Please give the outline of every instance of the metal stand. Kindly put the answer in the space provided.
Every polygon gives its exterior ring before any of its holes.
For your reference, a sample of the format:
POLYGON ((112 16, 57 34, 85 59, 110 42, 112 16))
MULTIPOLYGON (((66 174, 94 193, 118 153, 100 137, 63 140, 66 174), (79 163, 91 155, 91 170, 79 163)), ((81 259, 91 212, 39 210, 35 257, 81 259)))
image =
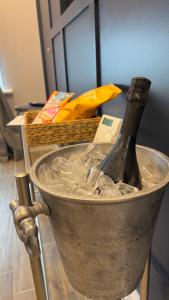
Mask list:
POLYGON ((48 215, 49 213, 48 207, 44 203, 36 202, 32 203, 31 199, 30 190, 29 183, 30 185, 29 175, 26 173, 21 173, 16 175, 16 183, 19 197, 19 201, 13 201, 10 203, 10 207, 13 213, 14 221, 17 233, 22 242, 24 242, 26 248, 29 255, 32 272, 37 300, 49 300, 49 296, 47 287, 43 261, 41 253, 41 245, 38 233, 38 228, 37 223, 34 219, 38 214, 42 213, 48 215))

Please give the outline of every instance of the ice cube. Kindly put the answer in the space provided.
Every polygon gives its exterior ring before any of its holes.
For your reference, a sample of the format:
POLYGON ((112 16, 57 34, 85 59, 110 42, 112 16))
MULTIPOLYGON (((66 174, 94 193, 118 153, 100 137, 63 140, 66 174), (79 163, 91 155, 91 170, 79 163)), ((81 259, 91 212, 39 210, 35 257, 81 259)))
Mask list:
POLYGON ((101 193, 98 195, 101 197, 110 197, 108 198, 112 197, 112 198, 114 197, 121 196, 121 192, 119 190, 112 187, 113 188, 108 188, 102 189, 101 193))
POLYGON ((61 183, 57 183, 50 185, 46 186, 47 189, 52 192, 56 194, 59 192, 65 192, 65 184, 61 183))
POLYGON ((83 181, 86 184, 87 177, 89 170, 88 166, 84 165, 86 164, 80 164, 80 162, 74 162, 72 169, 66 170, 61 170, 60 175, 64 178, 71 179, 69 180, 74 180, 76 182, 81 184, 83 181))
POLYGON ((52 163, 52 170, 62 177, 63 178, 73 180, 81 183, 82 181, 86 182, 86 178, 88 173, 88 167, 84 164, 81 163, 81 161, 71 161, 66 159, 62 157, 56 157, 52 163))
POLYGON ((70 170, 66 170, 62 169, 64 170, 61 169, 60 174, 63 178, 72 178, 73 174, 73 172, 70 168, 70 170))
POLYGON ((59 156, 57 157, 52 161, 51 166, 52 169, 55 173, 60 174, 61 170, 67 172, 73 171, 72 170, 72 162, 62 157, 59 156))
POLYGON ((157 173, 155 177, 154 174, 156 172, 154 172, 148 168, 144 166, 142 166, 141 170, 142 180, 143 190, 145 190, 153 187, 160 182, 161 178, 162 177, 158 174, 157 173))
POLYGON ((108 176, 103 174, 104 175, 99 176, 98 181, 97 180, 98 187, 100 191, 104 190, 106 188, 113 188, 115 184, 113 180, 108 176))
POLYGON ((92 153, 93 151, 94 150, 96 145, 94 143, 90 143, 85 149, 82 153, 81 152, 79 156, 79 153, 71 154, 71 155, 69 159, 74 162, 80 161, 82 164, 82 162, 85 163, 89 160, 90 160, 91 151, 92 153))
POLYGON ((83 153, 82 152, 81 159, 84 163, 85 162, 88 160, 91 154, 94 150, 96 146, 94 143, 90 143, 83 153))
POLYGON ((51 182, 55 181, 57 177, 56 175, 49 166, 49 165, 45 163, 41 165, 38 170, 38 177, 39 181, 43 184, 46 184, 47 182, 51 182))
POLYGON ((69 178, 64 178, 60 176, 58 176, 57 180, 54 181, 56 182, 50 182, 48 183, 50 184, 46 185, 46 188, 53 192, 57 194, 57 192, 62 192, 63 194, 66 193, 73 193, 75 189, 76 191, 77 185, 77 183, 71 179, 69 178))
POLYGON ((95 151, 94 150, 91 154, 90 163, 94 165, 98 165, 105 157, 105 153, 102 151, 96 148, 95 151))
POLYGON ((156 186, 156 183, 146 181, 142 180, 142 184, 143 186, 142 190, 146 190, 152 188, 156 186))
POLYGON ((120 183, 115 184, 114 188, 119 191, 121 191, 119 192, 123 195, 133 193, 135 193, 139 191, 136 187, 132 186, 122 182, 118 182, 120 183))
POLYGON ((144 179, 144 181, 149 181, 150 183, 153 179, 153 174, 152 173, 147 167, 143 166, 141 168, 142 179, 144 179))
POLYGON ((91 142, 88 146, 80 155, 76 154, 72 154, 70 158, 74 161, 79 161, 85 163, 86 163, 91 166, 91 165, 95 165, 99 163, 105 156, 106 155, 102 150, 98 149, 98 146, 96 144, 92 143, 91 142))
POLYGON ((87 184, 93 187, 96 185, 97 186, 98 186, 97 182, 99 177, 104 174, 103 173, 103 172, 99 170, 100 169, 96 166, 92 166, 94 167, 91 167, 87 176, 87 184))
POLYGON ((84 186, 77 186, 77 188, 74 192, 75 194, 83 196, 88 196, 93 197, 98 195, 98 191, 96 189, 92 188, 87 185, 82 185, 84 186))

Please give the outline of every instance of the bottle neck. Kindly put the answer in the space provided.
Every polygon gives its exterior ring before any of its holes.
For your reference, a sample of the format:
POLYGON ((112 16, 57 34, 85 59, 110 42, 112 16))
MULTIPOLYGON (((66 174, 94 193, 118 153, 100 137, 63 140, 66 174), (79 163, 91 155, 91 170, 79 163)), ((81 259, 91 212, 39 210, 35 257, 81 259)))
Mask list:
POLYGON ((129 136, 133 138, 136 138, 138 130, 138 129, 142 115, 145 105, 146 104, 140 103, 138 102, 133 100, 128 102, 126 111, 123 123, 121 130, 121 134, 122 134, 125 136, 129 136))

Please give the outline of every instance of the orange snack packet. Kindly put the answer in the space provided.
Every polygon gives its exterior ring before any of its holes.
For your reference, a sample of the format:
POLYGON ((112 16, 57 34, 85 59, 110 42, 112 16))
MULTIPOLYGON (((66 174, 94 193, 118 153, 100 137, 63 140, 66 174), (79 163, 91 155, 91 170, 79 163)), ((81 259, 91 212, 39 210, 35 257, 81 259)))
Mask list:
POLYGON ((50 96, 47 102, 40 112, 37 115, 32 124, 45 124, 52 123, 52 121, 56 116, 62 107, 71 100, 74 95, 74 93, 70 93, 57 91, 54 91, 50 96))
POLYGON ((102 104, 108 101, 108 100, 116 98, 121 92, 120 88, 112 84, 107 85, 99 87, 86 92, 70 102, 65 105, 54 118, 52 122, 52 123, 69 120, 82 119, 89 118, 93 117, 96 113, 96 109, 102 104))

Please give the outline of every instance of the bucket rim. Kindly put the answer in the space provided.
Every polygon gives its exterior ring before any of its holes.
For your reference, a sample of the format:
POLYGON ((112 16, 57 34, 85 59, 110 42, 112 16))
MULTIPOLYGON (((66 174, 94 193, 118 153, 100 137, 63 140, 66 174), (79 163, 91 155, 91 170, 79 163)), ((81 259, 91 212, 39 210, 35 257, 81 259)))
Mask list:
MULTIPOLYGON (((169 183, 169 170, 168 173, 161 182, 153 187, 152 187, 145 191, 140 191, 137 195, 137 193, 132 194, 127 198, 126 199, 126 195, 117 196, 115 197, 97 198, 86 196, 74 195, 73 197, 68 194, 64 193, 65 194, 61 193, 58 192, 57 194, 46 189, 44 185, 40 183, 36 174, 36 171, 40 163, 47 157, 53 154, 54 153, 62 151, 63 149, 72 148, 78 144, 74 145, 71 145, 63 147, 53 151, 51 151, 43 155, 38 159, 34 162, 30 170, 30 178, 31 180, 39 190, 46 194, 51 196, 61 201, 75 202, 86 204, 100 204, 100 205, 116 203, 116 204, 121 203, 125 203, 141 199, 161 190, 163 188, 169 183)), ((137 144, 135 148, 139 148, 146 149, 154 153, 155 152, 156 153, 164 159, 168 165, 168 171, 169 169, 169 157, 165 154, 153 148, 137 144)), ((84 146, 84 142, 77 145, 80 146, 84 146)))

